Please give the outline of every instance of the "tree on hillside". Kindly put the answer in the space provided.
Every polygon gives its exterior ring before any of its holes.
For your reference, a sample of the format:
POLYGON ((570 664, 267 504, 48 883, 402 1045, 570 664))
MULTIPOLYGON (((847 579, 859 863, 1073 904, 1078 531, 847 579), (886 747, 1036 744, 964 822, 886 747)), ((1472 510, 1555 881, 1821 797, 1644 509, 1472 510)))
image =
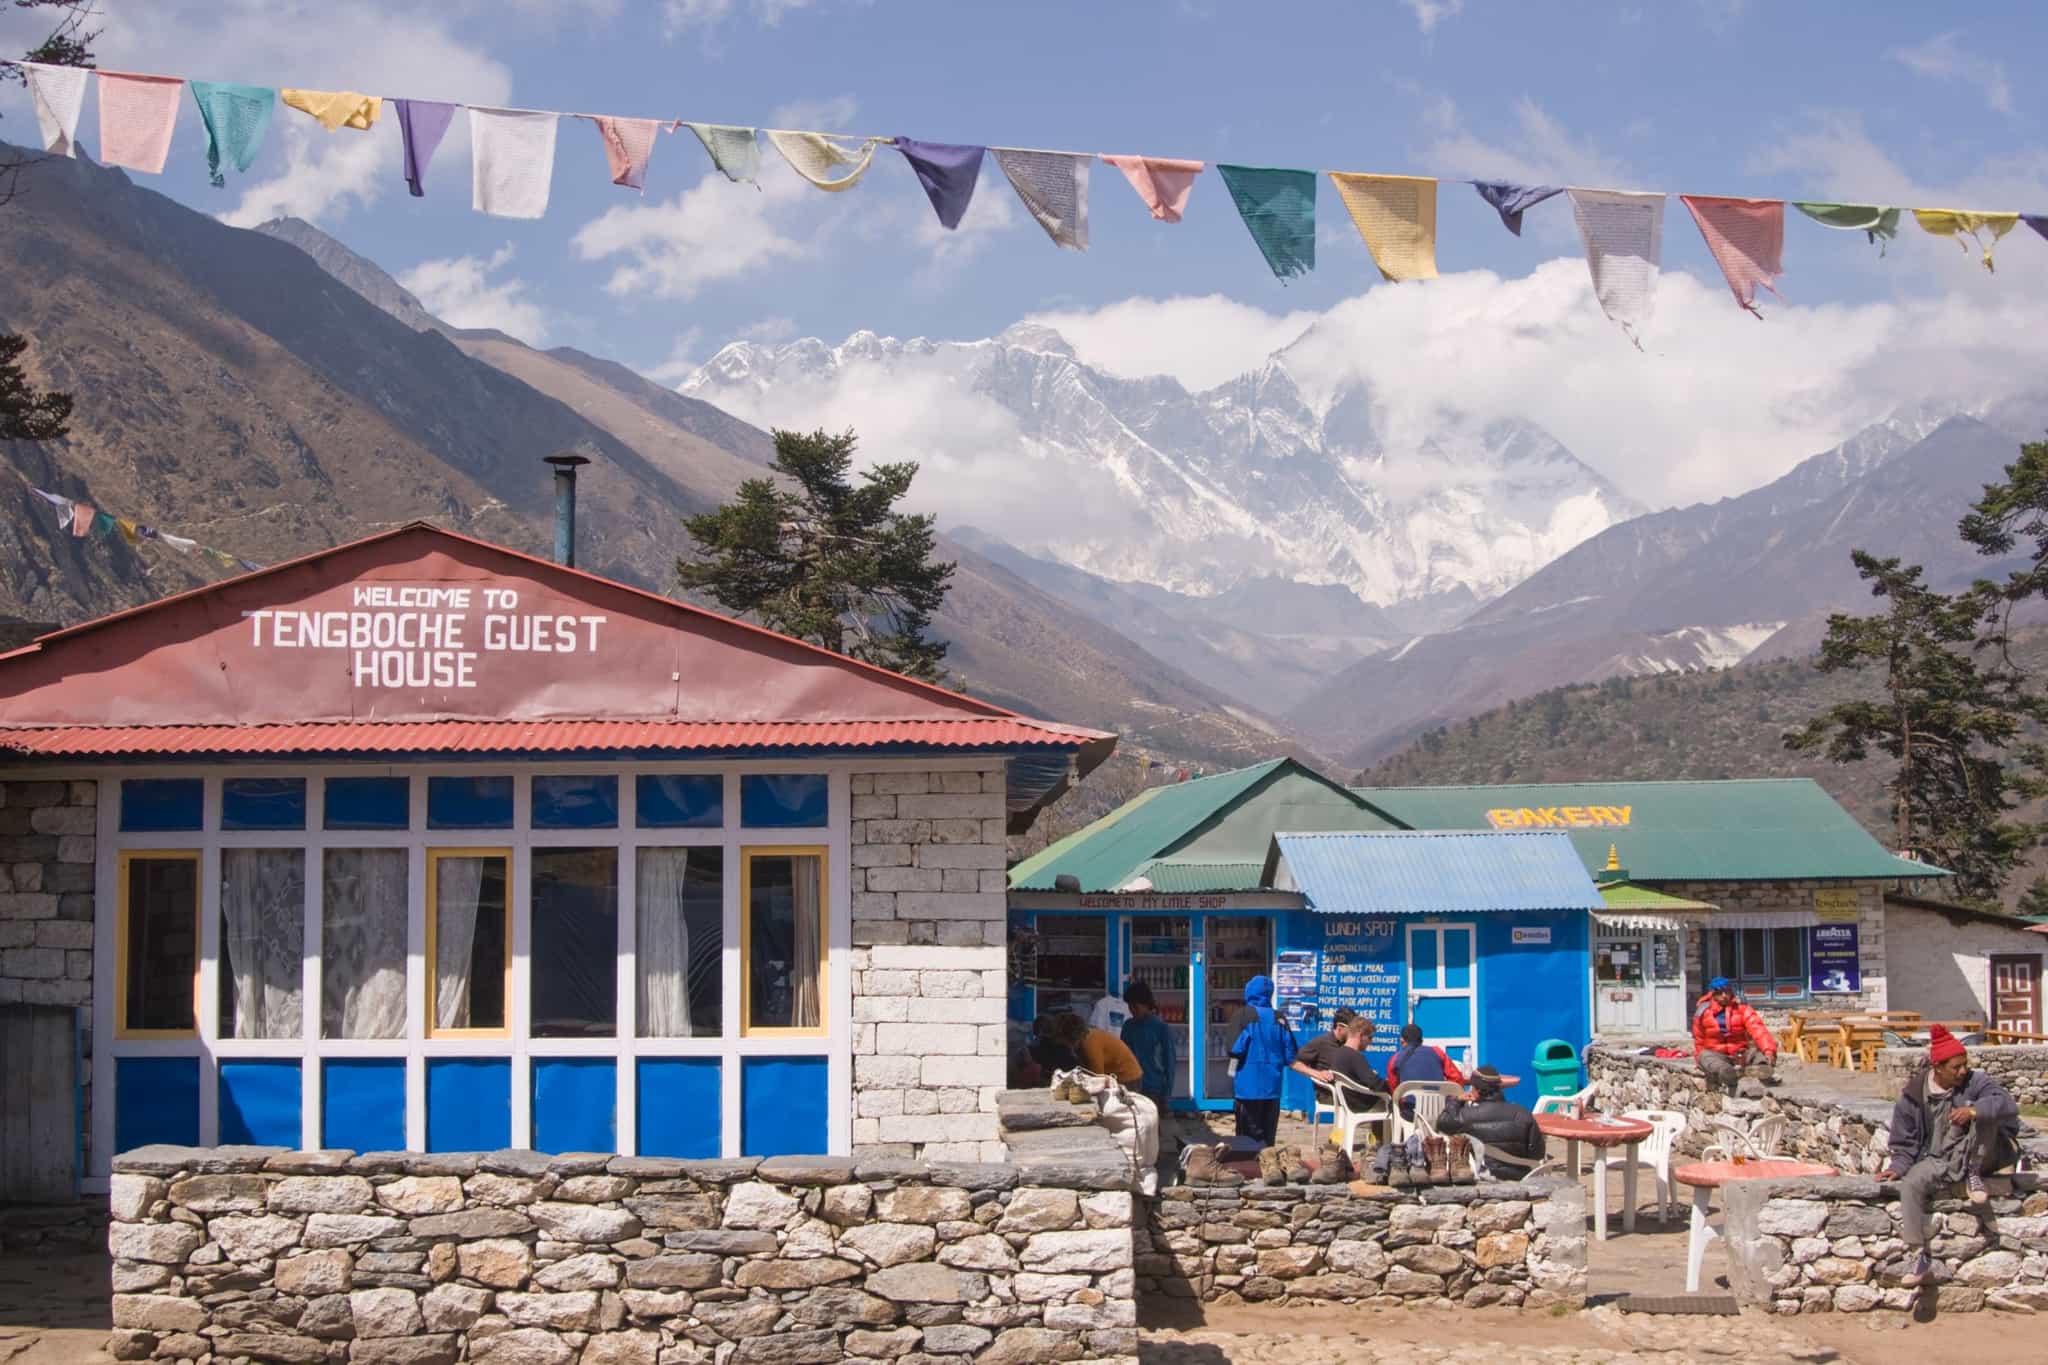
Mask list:
POLYGON ((0 335, 0 440, 36 441, 54 439, 65 435, 73 401, 69 394, 35 390, 28 382, 19 361, 27 346, 26 339, 17 335, 0 335))
POLYGON ((934 560, 935 519, 896 511, 919 468, 912 462, 878 464, 852 480, 856 434, 801 433, 776 430, 771 468, 781 479, 757 478, 742 484, 733 503, 684 522, 700 557, 678 561, 678 580, 683 589, 704 592, 730 611, 755 618, 771 628, 918 678, 942 682, 946 644, 926 636, 932 616, 944 599, 955 565, 934 560))
POLYGON ((2017 795, 2003 757, 2020 734, 2022 717, 2005 682, 1979 667, 1970 650, 1989 605, 1981 592, 1945 595, 1923 585, 1920 568, 1858 550, 1851 555, 1860 575, 1887 607, 1873 616, 1831 615, 1817 666, 1824 672, 1881 668, 1882 697, 1839 701, 1784 739, 1792 750, 1823 751, 1836 763, 1860 762, 1875 748, 1898 761, 1890 787, 1897 846, 1954 873, 1956 894, 1969 901, 1992 902, 2034 832, 2010 817, 2017 795))

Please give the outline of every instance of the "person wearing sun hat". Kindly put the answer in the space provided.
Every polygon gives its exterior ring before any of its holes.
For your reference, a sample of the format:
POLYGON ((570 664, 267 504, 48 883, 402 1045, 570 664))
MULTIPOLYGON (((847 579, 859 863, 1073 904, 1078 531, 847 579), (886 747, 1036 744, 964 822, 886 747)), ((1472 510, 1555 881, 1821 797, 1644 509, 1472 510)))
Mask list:
POLYGON ((1777 1041, 1754 1008, 1738 997, 1727 977, 1715 977, 1696 1007, 1692 1026, 1697 1064, 1710 1089, 1717 1089, 1730 1096, 1734 1095, 1751 1052, 1760 1053, 1768 1064, 1774 1065, 1778 1049, 1777 1041))
POLYGON ((1982 1206, 1989 1197, 1982 1177, 2017 1160, 2020 1123, 2017 1105, 2008 1091, 1991 1075, 1970 1069, 1965 1047, 1941 1024, 1932 1025, 1926 1065, 1916 1070, 1896 1102, 1889 1128, 1889 1164, 1881 1180, 1898 1183, 1902 1238, 1915 1254, 1915 1262, 1901 1283, 1913 1288, 1927 1282, 1932 1273, 1929 1245, 1934 1201, 1958 1182, 1965 1184, 1970 1203, 1982 1206))

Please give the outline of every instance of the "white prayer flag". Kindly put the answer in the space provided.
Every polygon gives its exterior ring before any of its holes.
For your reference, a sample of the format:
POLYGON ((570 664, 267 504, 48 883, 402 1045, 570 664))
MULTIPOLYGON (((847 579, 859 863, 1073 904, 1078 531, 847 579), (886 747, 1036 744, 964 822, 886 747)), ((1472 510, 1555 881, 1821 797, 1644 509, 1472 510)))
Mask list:
POLYGON ((993 148, 989 150, 1029 213, 1059 247, 1086 251, 1088 241, 1089 154, 993 148))
POLYGON ((870 167, 875 149, 881 139, 858 140, 835 135, 801 131, 767 130, 770 141, 799 175, 815 187, 831 192, 843 191, 858 183, 870 167), (835 175, 844 166, 852 169, 835 175))
POLYGON ((555 153, 558 118, 556 113, 472 107, 470 113, 473 153, 473 206, 477 211, 504 217, 535 219, 544 216, 548 204, 555 153))
POLYGON ((46 151, 57 155, 76 156, 75 132, 81 112, 90 69, 23 62, 20 67, 26 77, 46 151))
POLYGON ((1586 253, 1595 292, 1605 314, 1620 326, 1632 342, 1641 348, 1638 329, 1652 317, 1661 256, 1661 239, 1666 195, 1653 192, 1628 192, 1571 188, 1567 190, 1586 253))

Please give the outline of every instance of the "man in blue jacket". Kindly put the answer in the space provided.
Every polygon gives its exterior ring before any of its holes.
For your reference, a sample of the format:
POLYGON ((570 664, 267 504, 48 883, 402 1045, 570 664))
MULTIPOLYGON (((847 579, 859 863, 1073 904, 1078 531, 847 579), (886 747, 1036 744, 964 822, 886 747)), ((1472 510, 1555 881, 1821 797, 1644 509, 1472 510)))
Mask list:
POLYGON ((1981 1176, 2015 1162, 2020 1128, 2018 1109, 2013 1097, 1992 1076, 1969 1069, 1965 1047, 1941 1024, 1931 1026, 1928 1065, 1915 1073, 1896 1102, 1888 1133, 1889 1164, 1881 1179, 1899 1184, 1901 1238, 1916 1252, 1915 1263, 1901 1283, 1912 1288, 1926 1283, 1932 1274, 1929 1244, 1933 1202, 1956 1183, 1964 1183, 1971 1204, 1984 1205, 1989 1196, 1981 1176))
POLYGON ((1294 1035, 1272 1006, 1274 987, 1270 978, 1259 974, 1246 983, 1244 1002, 1252 1017, 1245 1023, 1229 1053, 1238 1064, 1234 1079, 1234 1105, 1238 1135, 1271 1147, 1277 1136, 1282 1079, 1297 1051, 1294 1035))

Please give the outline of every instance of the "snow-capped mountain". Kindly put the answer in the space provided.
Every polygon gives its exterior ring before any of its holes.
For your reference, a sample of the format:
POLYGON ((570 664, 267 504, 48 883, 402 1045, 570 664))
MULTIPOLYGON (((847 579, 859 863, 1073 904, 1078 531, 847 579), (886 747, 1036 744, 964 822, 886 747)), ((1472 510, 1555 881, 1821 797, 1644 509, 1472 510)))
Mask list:
POLYGON ((905 341, 860 331, 836 347, 811 338, 776 346, 729 344, 681 385, 681 391, 766 427, 854 426, 876 457, 923 460, 926 504, 950 522, 979 524, 1023 549, 1108 579, 1206 597, 1261 576, 1345 588, 1426 628, 1503 593, 1573 546, 1641 510, 1540 428, 1518 420, 1483 422, 1451 414, 1432 430, 1396 439, 1383 432, 1372 392, 1355 385, 1315 398, 1295 379, 1284 350, 1236 380, 1193 394, 1171 378, 1120 379, 1082 362, 1057 331, 1027 323, 986 341, 905 341))

